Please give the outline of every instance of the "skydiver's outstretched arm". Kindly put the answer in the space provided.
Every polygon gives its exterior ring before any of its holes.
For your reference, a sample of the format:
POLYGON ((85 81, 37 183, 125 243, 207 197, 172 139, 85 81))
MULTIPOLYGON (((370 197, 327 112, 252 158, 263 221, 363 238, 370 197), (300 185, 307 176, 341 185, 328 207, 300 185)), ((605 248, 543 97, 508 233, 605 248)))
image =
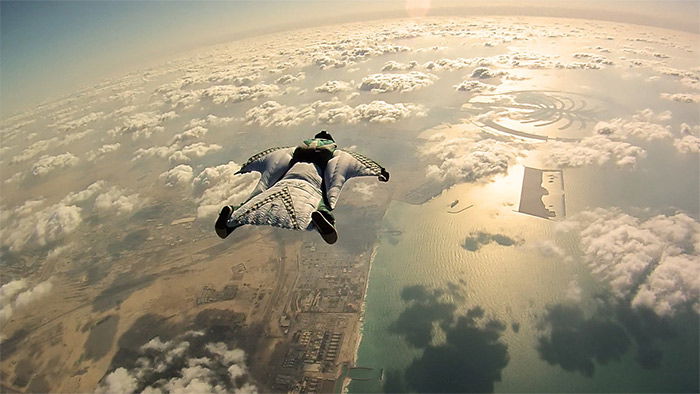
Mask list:
POLYGON ((348 152, 340 150, 336 150, 333 158, 329 161, 324 174, 325 190, 330 209, 334 209, 336 201, 345 182, 350 178, 362 176, 376 176, 379 181, 386 182, 389 180, 389 172, 384 168, 374 161, 360 154, 353 152, 348 152))
POLYGON ((251 198, 256 195, 269 188, 283 177, 289 168, 293 152, 295 147, 274 147, 261 152, 251 157, 235 174, 242 174, 252 172, 258 172, 262 175, 251 195, 251 198))

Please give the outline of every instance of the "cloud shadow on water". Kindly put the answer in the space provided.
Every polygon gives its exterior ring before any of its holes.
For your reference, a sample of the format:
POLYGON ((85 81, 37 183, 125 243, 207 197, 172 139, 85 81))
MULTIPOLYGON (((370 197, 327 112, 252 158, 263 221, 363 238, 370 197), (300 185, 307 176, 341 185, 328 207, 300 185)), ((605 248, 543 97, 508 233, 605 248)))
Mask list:
POLYGON ((503 234, 493 234, 479 231, 470 233, 465 239, 462 245, 464 248, 470 251, 477 251, 484 245, 494 242, 501 246, 512 246, 521 243, 521 241, 509 237, 503 234))
POLYGON ((464 314, 459 313, 456 306, 446 300, 457 295, 458 290, 451 286, 447 292, 440 290, 430 290, 422 286, 410 286, 403 289, 401 296, 408 305, 391 327, 391 331, 402 336, 411 345, 423 350, 423 354, 412 361, 405 371, 388 371, 384 386, 384 392, 494 392, 494 382, 501 380, 501 372, 509 362, 508 348, 500 339, 506 328, 505 324, 497 320, 486 318, 484 310, 478 306, 468 310, 464 314), (445 333, 445 342, 435 343, 435 323, 445 333))
POLYGON ((678 376, 665 388, 670 392, 698 392, 698 364, 697 343, 698 317, 694 311, 680 311, 670 317, 657 316, 651 309, 630 306, 625 301, 618 302, 602 297, 597 308, 589 317, 580 306, 569 304, 558 304, 549 306, 540 323, 541 334, 538 338, 537 349, 541 358, 552 365, 557 365, 567 371, 577 372, 587 377, 593 377, 597 366, 604 365, 611 361, 619 361, 630 351, 635 351, 634 360, 642 367, 649 370, 661 368, 664 361, 665 342, 679 339, 688 344, 679 351, 686 354, 674 354, 674 358, 684 360, 682 367, 688 371, 678 371, 678 376))

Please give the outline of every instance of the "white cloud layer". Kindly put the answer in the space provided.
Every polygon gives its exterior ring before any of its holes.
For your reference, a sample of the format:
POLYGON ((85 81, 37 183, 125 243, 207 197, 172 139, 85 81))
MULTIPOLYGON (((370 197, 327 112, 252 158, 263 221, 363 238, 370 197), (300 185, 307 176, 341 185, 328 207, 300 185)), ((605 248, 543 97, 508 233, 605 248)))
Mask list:
POLYGON ((403 93, 412 91, 432 85, 437 78, 436 75, 414 71, 404 74, 375 74, 365 77, 360 84, 359 89, 376 93, 399 92, 403 93))
POLYGON ((236 163, 232 161, 226 164, 207 168, 202 171, 193 179, 192 183, 195 200, 198 205, 197 212, 197 216, 201 218, 203 217, 216 216, 223 205, 232 204, 236 205, 242 203, 249 195, 257 182, 257 177, 252 174, 234 175, 241 167, 236 163))
POLYGON ((80 161, 77 157, 69 152, 53 156, 45 155, 39 158, 32 166, 32 174, 36 176, 43 176, 58 169, 73 167, 77 165, 80 161))
POLYGON ((643 306, 651 308, 659 315, 671 315, 684 306, 690 306, 700 314, 700 229, 700 223, 682 212, 671 216, 660 215, 645 219, 634 217, 619 210, 598 208, 594 210, 582 212, 562 223, 562 230, 578 230, 583 260, 594 275, 609 285, 614 295, 636 307, 643 306))
POLYGON ((519 154, 519 145, 492 138, 484 138, 478 133, 467 133, 457 136, 449 136, 444 133, 436 133, 425 140, 421 147, 420 155, 429 162, 438 163, 427 165, 426 175, 448 187, 456 183, 469 182, 475 182, 486 179, 498 174, 505 174, 510 166, 519 154))
POLYGON ((105 376, 95 393, 129 393, 139 392, 152 394, 159 393, 213 393, 222 394, 226 393, 257 394, 257 387, 251 383, 245 360, 245 352, 240 349, 232 349, 222 342, 204 343, 201 332, 191 331, 170 341, 163 341, 157 336, 141 347, 134 366, 129 369, 120 367, 105 376))
POLYGON ((14 280, 7 283, 0 287, 0 314, 0 323, 4 323, 10 320, 14 312, 19 309, 22 309, 48 295, 53 288, 51 278, 30 288, 28 281, 24 279, 14 280))
POLYGON ((563 168, 579 167, 590 165, 603 165, 611 163, 619 167, 628 168, 635 167, 639 159, 646 157, 646 150, 623 141, 611 139, 604 135, 594 135, 577 142, 549 141, 538 148, 546 167, 563 168))

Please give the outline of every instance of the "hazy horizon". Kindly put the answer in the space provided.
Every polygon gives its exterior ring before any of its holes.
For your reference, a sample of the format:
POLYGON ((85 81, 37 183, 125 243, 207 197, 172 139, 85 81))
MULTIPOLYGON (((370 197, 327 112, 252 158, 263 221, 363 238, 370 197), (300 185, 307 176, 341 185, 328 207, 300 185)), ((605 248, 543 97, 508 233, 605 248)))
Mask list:
POLYGON ((614 21, 653 26, 697 33, 699 29, 700 3, 692 1, 575 1, 479 2, 410 0, 377 2, 355 1, 265 1, 259 2, 241 1, 219 2, 202 1, 156 2, 4 1, 0 3, 0 41, 0 115, 3 119, 70 95, 109 79, 123 76, 180 56, 191 50, 264 34, 337 23, 424 16, 517 15, 577 18, 614 21))

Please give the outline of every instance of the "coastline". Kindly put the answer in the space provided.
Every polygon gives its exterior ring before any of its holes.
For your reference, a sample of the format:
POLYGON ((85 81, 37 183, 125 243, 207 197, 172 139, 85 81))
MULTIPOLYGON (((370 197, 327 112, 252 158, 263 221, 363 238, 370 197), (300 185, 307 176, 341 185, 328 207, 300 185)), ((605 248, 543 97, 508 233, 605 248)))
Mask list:
MULTIPOLYGON (((359 350, 363 337, 364 322, 366 309, 367 295, 372 268, 380 242, 378 239, 372 248, 369 258, 368 266, 362 303, 360 308, 359 317, 357 324, 358 325, 353 339, 355 341, 353 355, 351 362, 353 366, 357 362, 359 350)), ((349 385, 352 380, 347 372, 346 376, 342 376, 343 381, 340 389, 340 393, 349 393, 349 385)))

